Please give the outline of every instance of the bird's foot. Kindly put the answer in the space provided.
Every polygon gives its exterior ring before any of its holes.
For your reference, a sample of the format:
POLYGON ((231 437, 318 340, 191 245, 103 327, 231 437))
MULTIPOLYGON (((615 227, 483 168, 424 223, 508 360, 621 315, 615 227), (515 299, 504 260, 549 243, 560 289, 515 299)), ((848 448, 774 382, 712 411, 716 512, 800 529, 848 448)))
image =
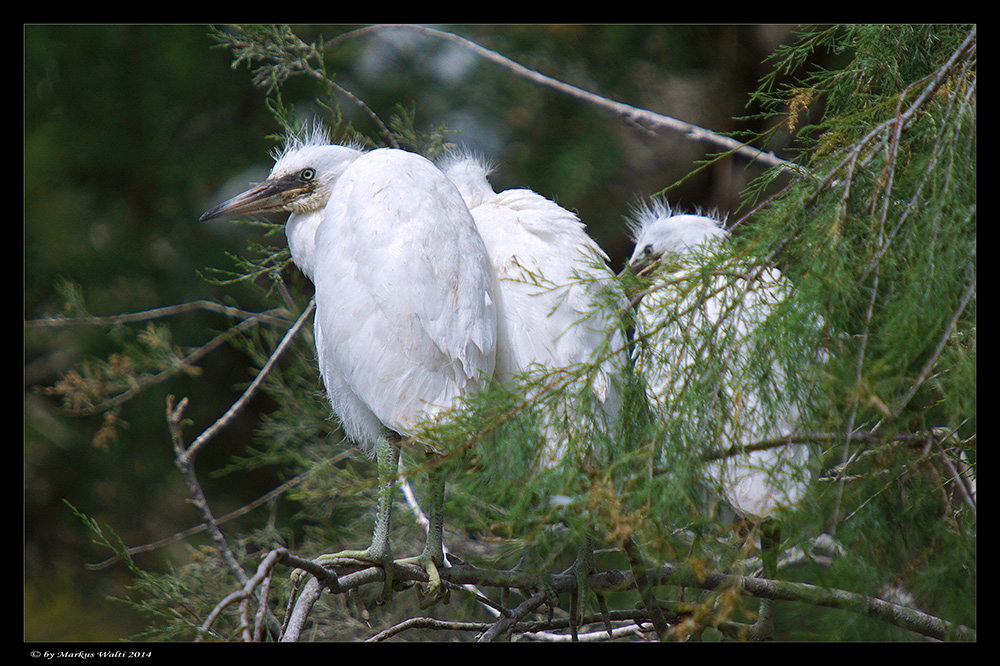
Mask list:
MULTIPOLYGON (((571 622, 572 634, 576 634, 576 628, 585 615, 584 610, 587 593, 590 588, 588 582, 589 575, 598 571, 595 562, 592 539, 588 538, 585 545, 580 547, 577 558, 571 568, 577 583, 575 613, 571 613, 571 622)), ((603 595, 599 591, 593 590, 609 638, 614 638, 607 605, 603 595)))
POLYGON ((413 564, 421 567, 425 572, 428 578, 428 583, 420 586, 421 598, 419 604, 421 608, 428 608, 441 601, 448 602, 450 595, 449 589, 442 584, 438 567, 444 563, 443 558, 425 550, 421 555, 397 561, 403 564, 413 564))
MULTIPOLYGON (((322 554, 313 560, 316 564, 329 569, 340 566, 351 565, 371 565, 380 566, 384 572, 384 584, 378 603, 383 604, 391 601, 393 589, 393 576, 394 562, 391 552, 384 549, 377 548, 373 545, 363 550, 346 550, 335 553, 322 554)), ((293 575, 293 582, 297 588, 302 578, 306 573, 302 570, 297 570, 293 575)))
MULTIPOLYGON (((774 636, 774 627, 772 613, 770 608, 761 608, 757 620, 748 629, 748 639, 751 641, 772 641, 774 636)), ((771 600, 761 600, 766 602, 771 600)))

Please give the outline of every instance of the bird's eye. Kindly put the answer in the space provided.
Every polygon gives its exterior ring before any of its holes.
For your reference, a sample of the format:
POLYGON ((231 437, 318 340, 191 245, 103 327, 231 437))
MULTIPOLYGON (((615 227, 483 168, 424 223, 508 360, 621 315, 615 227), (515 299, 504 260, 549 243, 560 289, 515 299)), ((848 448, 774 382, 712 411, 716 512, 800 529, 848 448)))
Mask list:
POLYGON ((649 256, 653 254, 653 250, 652 245, 648 245, 643 248, 643 253, 645 256, 649 256))
POLYGON ((299 175, 300 179, 305 182, 310 182, 315 178, 316 174, 315 169, 311 168, 306 168, 301 171, 299 175))

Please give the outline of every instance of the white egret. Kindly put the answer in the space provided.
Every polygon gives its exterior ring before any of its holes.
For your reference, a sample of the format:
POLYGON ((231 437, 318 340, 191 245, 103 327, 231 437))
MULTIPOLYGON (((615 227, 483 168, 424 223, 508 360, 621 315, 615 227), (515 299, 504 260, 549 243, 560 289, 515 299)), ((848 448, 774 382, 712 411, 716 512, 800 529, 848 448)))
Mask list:
MULTIPOLYGON (((613 272, 607 267, 608 256, 586 232, 582 221, 573 213, 529 189, 513 189, 496 193, 489 181, 489 166, 476 157, 459 151, 442 160, 441 169, 457 185, 474 218, 487 249, 494 272, 497 307, 497 348, 495 377, 503 383, 524 372, 569 371, 552 380, 559 383, 569 380, 570 395, 578 397, 578 378, 584 378, 597 399, 599 413, 588 416, 599 429, 606 431, 614 425, 621 400, 620 387, 621 371, 626 351, 618 317, 628 304, 613 272), (596 363, 596 372, 588 369, 596 363)), ((571 438, 570 429, 577 427, 572 408, 559 410, 559 419, 547 419, 544 448, 537 457, 539 467, 552 467, 562 459, 571 438)), ((588 537, 574 564, 581 594, 593 567, 592 540, 588 537)))
MULTIPOLYGON (((798 402, 785 368, 768 345, 762 327, 790 293, 790 284, 777 269, 718 263, 727 233, 715 219, 701 215, 675 215, 662 200, 657 200, 638 211, 631 225, 636 245, 629 262, 638 275, 651 275, 659 265, 663 267, 637 308, 636 327, 647 353, 640 360, 653 410, 664 419, 682 413, 685 424, 696 427, 698 438, 713 439, 724 450, 731 449, 737 453, 707 465, 709 479, 740 515, 760 528, 762 556, 766 578, 774 577, 778 532, 772 517, 779 510, 797 505, 807 490, 804 473, 810 453, 805 445, 791 444, 760 450, 742 451, 740 447, 765 440, 779 439, 794 434, 799 418, 798 402), (696 407, 685 410, 679 403, 681 392, 697 387, 696 407)), ((760 616, 752 633, 759 638, 770 638, 771 603, 762 599, 760 616)))
MULTIPOLYGON (((591 385, 602 409, 595 422, 606 429, 614 420, 620 403, 619 380, 624 344, 616 319, 619 313, 609 311, 607 298, 599 292, 617 284, 606 254, 588 234, 578 216, 529 189, 513 189, 496 193, 488 180, 489 168, 482 159, 459 151, 442 160, 441 169, 457 185, 474 218, 489 254, 495 275, 498 325, 496 375, 502 382, 531 369, 554 370, 601 362, 591 385)), ((568 434, 549 426, 546 435, 546 450, 541 453, 540 464, 548 467, 562 458, 568 434)), ((627 303, 622 292, 617 305, 623 309, 627 303)))
MULTIPOLYGON (((480 388, 495 370, 496 318, 490 261, 469 211, 455 186, 427 159, 402 150, 382 149, 365 152, 355 147, 331 145, 325 133, 316 129, 302 138, 289 138, 266 181, 203 214, 202 219, 282 210, 290 212, 285 231, 294 262, 314 281, 316 305, 314 328, 319 368, 331 403, 350 439, 376 460, 380 482, 379 502, 372 544, 366 549, 322 556, 324 564, 350 558, 380 565, 385 569, 384 599, 391 595, 393 558, 388 538, 389 518, 401 438, 411 437, 419 424, 454 406, 459 398, 480 388)), ((424 552, 416 559, 428 573, 432 592, 440 582, 443 479, 432 470, 433 522, 424 552)))

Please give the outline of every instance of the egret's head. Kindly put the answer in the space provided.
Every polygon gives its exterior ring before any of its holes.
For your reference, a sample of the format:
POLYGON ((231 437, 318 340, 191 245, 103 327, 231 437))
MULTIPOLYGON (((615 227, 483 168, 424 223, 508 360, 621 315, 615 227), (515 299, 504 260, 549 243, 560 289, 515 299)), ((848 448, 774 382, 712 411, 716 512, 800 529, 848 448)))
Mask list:
POLYGON ((484 158, 462 148, 449 153, 437 163, 438 167, 459 190, 468 208, 472 209, 495 196, 495 192, 488 179, 489 174, 493 171, 493 166, 484 158))
POLYGON ((321 129, 312 129, 304 135, 289 138, 282 150, 275 153, 275 164, 267 180, 209 210, 200 217, 201 221, 227 216, 249 215, 274 211, 283 211, 301 214, 322 210, 328 202, 334 184, 349 164, 363 153, 358 147, 330 145, 329 136, 321 129))
POLYGON ((673 214, 668 204, 660 199, 654 199, 649 206, 645 205, 636 210, 629 225, 635 244, 629 263, 637 275, 645 275, 653 271, 663 255, 674 254, 683 254, 714 239, 726 237, 727 233, 721 226, 721 221, 703 215, 673 214))

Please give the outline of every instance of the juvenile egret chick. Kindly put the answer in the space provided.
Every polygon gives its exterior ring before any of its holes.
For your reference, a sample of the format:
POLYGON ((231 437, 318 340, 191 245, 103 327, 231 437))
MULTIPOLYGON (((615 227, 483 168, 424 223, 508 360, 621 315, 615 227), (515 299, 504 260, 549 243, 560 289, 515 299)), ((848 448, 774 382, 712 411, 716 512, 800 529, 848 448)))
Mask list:
MULTIPOLYGON (((718 263, 727 234, 716 219, 700 215, 674 215, 665 203, 655 199, 651 206, 638 211, 632 226, 636 246, 629 262, 637 274, 656 277, 637 308, 636 325, 645 353, 639 361, 645 375, 650 403, 661 418, 683 420, 696 441, 714 442, 718 450, 736 449, 738 453, 707 465, 709 479, 737 512, 752 523, 759 524, 766 577, 773 577, 777 549, 775 523, 767 519, 778 510, 796 505, 806 492, 805 469, 810 453, 806 446, 790 444, 758 451, 740 452, 740 446, 793 434, 799 419, 798 398, 761 327, 790 294, 790 285, 777 269, 718 263), (714 268, 706 277, 705 267, 714 268)), ((762 602, 760 619, 754 630, 761 637, 769 637, 771 605, 762 602)))
MULTIPOLYGON (((462 154, 449 156, 440 166, 450 180, 457 185, 473 216, 492 263, 496 286, 498 327, 496 377, 503 381, 530 369, 559 369, 597 362, 601 353, 607 356, 592 384, 602 409, 597 422, 606 428, 613 424, 620 403, 619 380, 624 347, 616 313, 603 306, 601 290, 615 287, 615 276, 607 266, 607 255, 587 233, 578 216, 529 189, 514 189, 496 193, 488 180, 489 169, 480 159, 462 154)), ((544 467, 556 463, 563 454, 567 435, 550 426, 540 461, 544 467)), ((626 303, 622 293, 618 306, 623 309, 626 303)))
POLYGON ((317 127, 302 137, 290 137, 282 150, 273 154, 275 164, 267 180, 224 202, 203 214, 199 220, 205 221, 221 217, 234 217, 276 211, 291 212, 286 223, 286 236, 293 261, 308 278, 313 279, 314 273, 316 231, 323 219, 334 186, 342 173, 364 153, 356 147, 331 145, 327 134, 317 127))
MULTIPOLYGON (((495 370, 496 318, 490 261, 470 214, 455 186, 429 160, 403 150, 383 149, 365 152, 350 147, 331 145, 323 132, 314 132, 303 139, 291 139, 280 154, 268 180, 206 213, 201 219, 274 210, 291 211, 286 229, 293 260, 314 283, 316 306, 314 329, 319 369, 330 401, 350 439, 377 462, 380 481, 379 504, 371 547, 362 551, 347 551, 322 557, 324 563, 353 558, 383 566, 386 573, 383 597, 391 595, 393 558, 388 538, 390 512, 401 439, 412 436, 419 424, 454 406, 459 398, 480 388, 495 370)), ((441 545, 443 478, 433 478, 433 524, 424 553, 417 560, 427 571, 434 591, 440 583, 435 566, 442 564, 441 545)))

